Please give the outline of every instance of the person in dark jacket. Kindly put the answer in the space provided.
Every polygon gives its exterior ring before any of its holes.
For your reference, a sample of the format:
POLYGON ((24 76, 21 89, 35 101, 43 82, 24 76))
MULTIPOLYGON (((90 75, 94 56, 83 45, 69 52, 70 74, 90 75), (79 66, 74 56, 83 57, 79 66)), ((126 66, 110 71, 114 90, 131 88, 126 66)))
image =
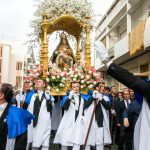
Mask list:
POLYGON ((13 89, 12 85, 5 83, 1 85, 0 90, 0 150, 26 150, 27 140, 27 128, 34 116, 27 111, 22 109, 20 109, 11 105, 11 101, 13 96, 13 89))
POLYGON ((138 92, 142 94, 143 98, 143 100, 142 109, 135 126, 134 135, 134 150, 149 150, 150 144, 149 140, 150 130, 150 89, 150 84, 135 76, 133 74, 126 70, 122 68, 118 65, 114 63, 112 62, 114 61, 109 60, 108 53, 103 44, 99 42, 96 42, 95 45, 95 49, 99 52, 100 56, 100 58, 102 61, 106 66, 108 68, 107 73, 114 78, 129 88, 133 90, 135 91, 133 92, 138 92))

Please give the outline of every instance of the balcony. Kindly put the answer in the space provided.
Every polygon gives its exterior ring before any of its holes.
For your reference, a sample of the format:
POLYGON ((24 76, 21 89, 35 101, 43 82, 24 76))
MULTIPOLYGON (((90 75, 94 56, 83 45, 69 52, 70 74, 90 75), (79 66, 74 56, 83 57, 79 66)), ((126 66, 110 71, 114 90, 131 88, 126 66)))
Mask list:
POLYGON ((127 35, 115 44, 113 50, 114 48, 114 59, 116 59, 129 52, 128 45, 128 35, 127 35))

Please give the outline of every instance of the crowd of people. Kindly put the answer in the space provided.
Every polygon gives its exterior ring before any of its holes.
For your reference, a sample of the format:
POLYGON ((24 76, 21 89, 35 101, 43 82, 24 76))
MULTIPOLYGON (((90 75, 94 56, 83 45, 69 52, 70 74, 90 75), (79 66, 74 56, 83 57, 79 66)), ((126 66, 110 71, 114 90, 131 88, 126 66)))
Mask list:
POLYGON ((16 149, 21 150, 40 150, 38 149, 47 150, 51 149, 50 144, 50 138, 54 138, 53 144, 59 144, 61 150, 67 150, 71 146, 73 150, 90 150, 94 147, 98 150, 104 150, 104 146, 110 149, 113 144, 118 144, 118 150, 132 150, 133 148, 136 150, 149 150, 149 142, 148 140, 150 129, 149 121, 150 122, 149 112, 150 100, 150 84, 133 75, 116 64, 109 60, 107 52, 101 43, 96 43, 95 48, 100 54, 101 59, 108 69, 108 74, 110 75, 128 87, 118 92, 117 86, 107 87, 104 82, 100 82, 95 85, 93 90, 88 93, 87 95, 79 93, 80 89, 80 86, 78 82, 71 82, 70 87, 70 91, 64 97, 52 96, 49 92, 45 91, 45 81, 39 78, 36 82, 36 90, 29 90, 29 81, 24 82, 23 92, 14 93, 12 85, 5 83, 1 85, 0 90, 0 150, 12 150, 16 149), (140 92, 143 97, 143 104, 135 95, 133 91, 140 92))
POLYGON ((94 88, 88 95, 84 95, 79 92, 79 83, 75 82, 71 82, 71 90, 69 94, 63 97, 51 96, 44 91, 45 84, 44 81, 39 79, 36 85, 37 90, 33 91, 29 90, 29 81, 25 81, 23 91, 16 91, 12 99, 11 104, 16 107, 25 109, 35 116, 35 118, 27 128, 28 133, 27 136, 27 149, 39 149, 42 145, 42 149, 49 149, 49 144, 50 138, 54 138, 54 143, 61 144, 61 150, 67 150, 68 146, 72 146, 74 150, 80 150, 81 147, 85 147, 86 150, 90 150, 92 147, 96 147, 97 150, 103 150, 105 145, 109 150, 113 143, 114 144, 118 145, 118 150, 133 150, 133 137, 135 124, 141 110, 141 105, 137 101, 134 94, 133 90, 126 88, 119 92, 116 86, 108 87, 104 83, 97 83, 94 88))

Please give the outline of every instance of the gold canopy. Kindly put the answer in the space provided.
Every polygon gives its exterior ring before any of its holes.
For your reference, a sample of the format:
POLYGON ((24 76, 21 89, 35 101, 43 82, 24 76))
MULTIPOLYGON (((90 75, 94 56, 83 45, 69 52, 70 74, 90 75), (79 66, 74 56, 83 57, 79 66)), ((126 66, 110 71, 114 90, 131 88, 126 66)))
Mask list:
MULTIPOLYGON (((46 77, 46 73, 48 69, 48 42, 47 35, 52 33, 58 30, 61 30, 66 32, 72 35, 76 38, 77 42, 77 48, 76 55, 77 63, 80 64, 80 36, 83 29, 85 30, 86 34, 85 59, 85 64, 86 68, 89 68, 91 66, 91 62, 90 41, 90 34, 91 26, 88 24, 81 22, 83 21, 78 21, 77 19, 70 15, 65 14, 56 19, 52 21, 49 21, 50 19, 47 14, 43 14, 43 20, 41 24, 42 29, 41 42, 40 62, 40 63, 43 64, 44 71, 43 69, 43 76, 46 77)), ((87 20, 91 19, 89 18, 91 17, 86 17, 87 20)))

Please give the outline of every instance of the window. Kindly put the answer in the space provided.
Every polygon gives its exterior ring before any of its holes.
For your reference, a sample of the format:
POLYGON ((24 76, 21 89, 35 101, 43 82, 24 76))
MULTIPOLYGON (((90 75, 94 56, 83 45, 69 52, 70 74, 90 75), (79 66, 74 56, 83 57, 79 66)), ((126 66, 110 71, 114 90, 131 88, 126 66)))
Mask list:
POLYGON ((4 47, 0 46, 0 57, 2 57, 2 54, 3 48, 4 47))
POLYGON ((149 70, 149 64, 147 63, 148 64, 140 65, 140 73, 148 72, 149 70))
POLYGON ((16 70, 22 70, 22 62, 17 62, 16 65, 16 70))
POLYGON ((22 77, 18 76, 16 78, 16 85, 19 89, 22 85, 22 77))

